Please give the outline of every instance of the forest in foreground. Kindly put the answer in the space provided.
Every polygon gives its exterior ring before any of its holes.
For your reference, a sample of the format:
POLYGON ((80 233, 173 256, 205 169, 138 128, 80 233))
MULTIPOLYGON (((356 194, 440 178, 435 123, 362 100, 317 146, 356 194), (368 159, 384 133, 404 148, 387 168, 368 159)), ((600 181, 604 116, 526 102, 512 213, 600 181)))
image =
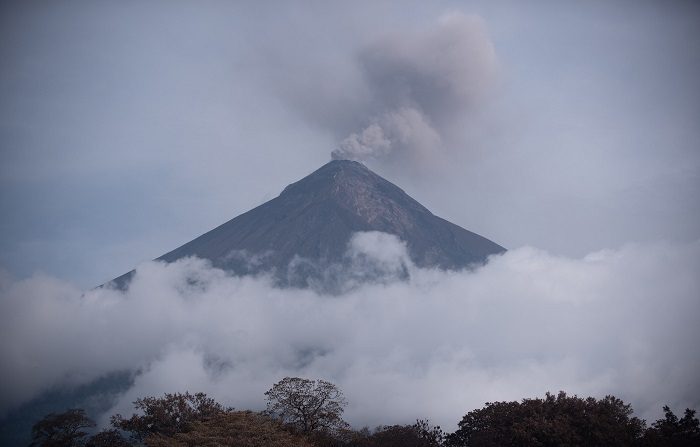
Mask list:
POLYGON ((427 420, 418 420, 413 424, 353 429, 341 417, 348 402, 339 388, 328 381, 288 377, 274 385, 265 394, 267 406, 265 411, 256 412, 225 407, 204 393, 177 393, 156 397, 139 398, 134 403, 135 413, 127 417, 117 414, 111 416, 111 427, 96 433, 95 424, 82 409, 70 409, 62 413, 53 413, 36 422, 32 429, 32 446, 62 447, 67 446, 106 447, 150 446, 203 447, 403 447, 590 446, 700 446, 700 425, 693 409, 687 409, 679 418, 668 406, 664 407, 664 417, 650 424, 634 416, 632 406, 611 395, 601 399, 547 393, 543 398, 528 398, 518 401, 487 403, 481 408, 470 411, 463 416, 456 431, 447 433, 427 420))

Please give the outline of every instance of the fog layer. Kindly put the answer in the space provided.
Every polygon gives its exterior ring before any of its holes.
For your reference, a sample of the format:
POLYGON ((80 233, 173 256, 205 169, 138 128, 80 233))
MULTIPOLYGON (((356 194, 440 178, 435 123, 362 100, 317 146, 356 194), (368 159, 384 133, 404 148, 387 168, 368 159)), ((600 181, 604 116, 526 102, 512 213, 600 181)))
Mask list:
POLYGON ((375 260, 389 272, 407 268, 410 278, 356 286, 341 296, 324 296, 311 291, 273 288, 266 277, 232 277, 196 258, 168 264, 150 262, 140 265, 127 292, 104 289, 82 291, 68 283, 42 275, 19 281, 0 274, 0 411, 4 413, 50 388, 84 384, 113 370, 132 370, 136 381, 109 412, 129 413, 135 397, 187 390, 207 392, 221 402, 239 408, 263 409, 264 391, 286 375, 328 379, 342 388, 350 403, 345 416, 355 426, 412 422, 416 417, 428 418, 452 430, 462 415, 488 401, 522 398, 560 390, 587 396, 613 394, 633 404, 638 415, 649 418, 659 417, 661 405, 700 406, 700 362, 697 317, 700 311, 700 242, 687 245, 634 245, 593 253, 579 259, 553 256, 537 248, 523 247, 492 258, 486 265, 472 271, 448 272, 415 268, 409 262, 403 245, 393 236, 375 233, 354 238, 348 252, 375 260), (371 250, 378 244, 386 250, 371 250))

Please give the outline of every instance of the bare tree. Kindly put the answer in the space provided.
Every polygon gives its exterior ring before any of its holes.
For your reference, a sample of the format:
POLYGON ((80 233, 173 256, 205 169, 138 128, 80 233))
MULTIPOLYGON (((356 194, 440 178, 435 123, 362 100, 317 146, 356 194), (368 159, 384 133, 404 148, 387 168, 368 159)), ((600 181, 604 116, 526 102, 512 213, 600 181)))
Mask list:
POLYGON ((286 377, 265 393, 267 400, 267 413, 293 426, 304 433, 323 431, 335 431, 349 426, 342 418, 342 414, 347 403, 341 391, 332 383, 322 380, 314 380, 286 377))

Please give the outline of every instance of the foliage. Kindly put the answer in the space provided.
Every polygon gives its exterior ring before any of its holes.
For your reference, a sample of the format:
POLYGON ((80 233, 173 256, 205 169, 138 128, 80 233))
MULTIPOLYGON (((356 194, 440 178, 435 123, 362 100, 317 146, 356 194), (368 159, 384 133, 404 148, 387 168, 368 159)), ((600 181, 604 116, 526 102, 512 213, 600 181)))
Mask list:
POLYGON ((204 393, 191 394, 187 392, 183 393, 167 394, 160 398, 150 397, 137 399, 134 403, 135 408, 144 414, 133 414, 130 418, 126 419, 119 414, 112 416, 112 424, 115 428, 129 432, 134 440, 142 441, 150 435, 157 434, 169 436, 186 431, 190 423, 204 421, 225 411, 223 407, 204 393))
POLYGON ((459 424, 459 429, 454 433, 447 436, 447 445, 451 447, 468 446, 504 446, 508 445, 531 446, 627 446, 635 444, 642 437, 645 425, 643 421, 633 416, 631 406, 614 397, 608 396, 603 399, 570 397, 561 391, 557 396, 547 393, 544 399, 525 399, 521 402, 505 402, 487 403, 485 407, 467 413, 459 424))
POLYGON ((696 410, 686 409, 683 417, 679 419, 671 410, 668 406, 663 406, 664 418, 656 421, 652 425, 646 432, 644 438, 644 446, 674 447, 688 447, 700 445, 700 424, 698 420, 695 416, 696 410))
POLYGON ((428 421, 418 420, 414 425, 398 425, 378 427, 372 434, 359 432, 355 440, 349 444, 358 447, 437 447, 442 445, 444 435, 439 426, 431 426, 428 421))
POLYGON ((126 440, 118 430, 114 429, 106 429, 92 436, 85 444, 86 447, 130 447, 132 444, 126 440))
POLYGON ((84 445, 84 437, 88 435, 83 429, 96 426, 91 419, 87 417, 83 409, 70 409, 65 412, 58 414, 53 413, 49 414, 35 424, 32 429, 32 446, 52 447, 79 446, 84 445))
POLYGON ((312 447, 312 444, 301 435, 293 434, 286 430, 281 422, 263 414, 246 411, 238 411, 219 414, 203 422, 194 422, 186 433, 178 433, 171 437, 162 435, 151 435, 146 440, 146 444, 150 447, 193 447, 197 446, 208 447, 223 447, 227 446, 246 447, 312 447))
POLYGON ((330 382, 286 377, 266 392, 267 410, 263 413, 226 409, 203 393, 167 394, 160 398, 150 397, 139 399, 134 403, 138 413, 125 420, 120 414, 112 417, 114 429, 104 430, 89 438, 85 429, 95 426, 82 409, 74 409, 58 414, 50 414, 35 424, 32 430, 33 446, 128 447, 132 445, 122 434, 122 430, 128 432, 137 444, 155 447, 227 447, 403 447, 582 446, 686 447, 700 445, 700 424, 694 410, 686 409, 682 418, 677 417, 668 406, 664 406, 664 417, 655 422, 647 429, 644 421, 634 417, 630 405, 610 395, 602 399, 571 397, 562 392, 555 396, 547 392, 544 398, 525 399, 521 401, 486 403, 484 407, 467 413, 454 433, 445 435, 440 428, 420 419, 413 425, 381 426, 374 430, 352 430, 341 416, 347 403, 341 391, 330 382))
POLYGON ((420 437, 422 439, 428 442, 430 446, 437 446, 442 445, 445 437, 445 433, 443 431, 440 426, 432 426, 428 420, 417 420, 415 424, 412 427, 416 430, 420 437))
POLYGON ((347 403, 341 391, 332 383, 322 380, 315 381, 301 378, 286 377, 265 393, 267 400, 267 414, 278 418, 285 423, 289 424, 302 433, 325 431, 331 432, 341 430, 349 425, 342 419, 342 414, 347 403))

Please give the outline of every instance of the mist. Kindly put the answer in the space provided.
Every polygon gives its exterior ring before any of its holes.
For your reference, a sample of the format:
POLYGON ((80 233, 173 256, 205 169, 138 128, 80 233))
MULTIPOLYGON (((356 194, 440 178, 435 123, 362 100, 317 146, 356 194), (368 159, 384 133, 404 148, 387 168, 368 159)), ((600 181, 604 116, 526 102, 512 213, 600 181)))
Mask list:
POLYGON ((18 280, 0 274, 0 412, 4 413, 50 389, 82 385, 113 371, 133 371, 135 382, 100 419, 104 425, 112 413, 130 414, 135 398, 167 392, 204 391, 221 402, 239 409, 264 409, 264 392, 284 376, 323 378, 340 386, 349 401, 345 418, 356 427, 409 422, 426 417, 452 431, 463 414, 489 401, 514 400, 562 390, 583 396, 615 395, 632 404, 638 416, 653 420, 660 416, 662 404, 676 409, 700 406, 700 357, 696 341, 698 337, 700 243, 629 245, 576 258, 559 257, 533 247, 522 247, 490 258, 486 266, 454 272, 418 268, 411 264, 404 245, 393 236, 380 233, 358 234, 348 246, 349 255, 369 262, 353 263, 358 278, 367 265, 383 267, 389 280, 354 285, 341 295, 328 296, 309 290, 275 288, 268 277, 234 277, 193 257, 170 264, 148 262, 139 266, 130 287, 125 292, 106 288, 83 291, 67 282, 44 276, 18 280), (408 278, 393 273, 406 270, 408 278))

